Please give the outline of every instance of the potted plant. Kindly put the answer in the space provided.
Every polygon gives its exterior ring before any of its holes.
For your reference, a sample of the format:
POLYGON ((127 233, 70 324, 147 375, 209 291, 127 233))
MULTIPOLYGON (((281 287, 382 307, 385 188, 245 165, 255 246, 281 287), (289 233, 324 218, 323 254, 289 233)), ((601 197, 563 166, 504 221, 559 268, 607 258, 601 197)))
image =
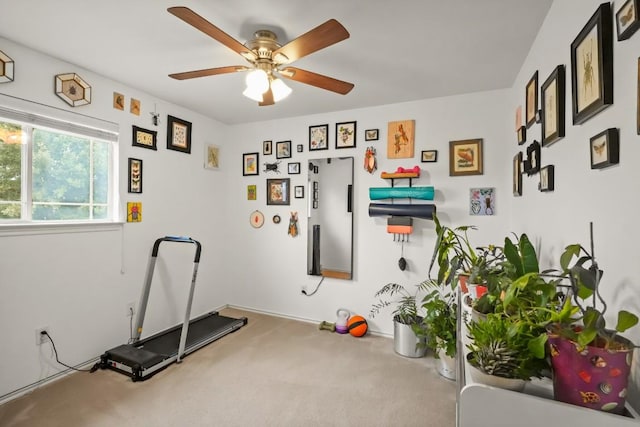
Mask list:
POLYGON ((426 354, 425 338, 417 336, 414 332, 413 326, 422 322, 423 318, 418 313, 418 307, 417 300, 419 292, 422 290, 422 284, 418 286, 414 294, 411 294, 404 286, 394 283, 388 283, 375 293, 375 297, 380 300, 373 305, 368 317, 374 318, 383 309, 395 304, 393 313, 394 327, 394 350, 399 354, 408 357, 422 357, 426 354))
POLYGON ((638 316, 625 310, 618 310, 615 328, 608 327, 605 318, 607 305, 600 293, 600 285, 603 274, 599 267, 594 254, 593 233, 593 224, 590 223, 590 252, 579 244, 573 244, 566 247, 560 259, 563 276, 569 279, 570 287, 570 297, 566 299, 562 308, 556 315, 553 323, 549 326, 548 341, 551 355, 555 399, 564 402, 620 414, 624 412, 628 380, 635 346, 632 342, 619 334, 638 324, 638 316))

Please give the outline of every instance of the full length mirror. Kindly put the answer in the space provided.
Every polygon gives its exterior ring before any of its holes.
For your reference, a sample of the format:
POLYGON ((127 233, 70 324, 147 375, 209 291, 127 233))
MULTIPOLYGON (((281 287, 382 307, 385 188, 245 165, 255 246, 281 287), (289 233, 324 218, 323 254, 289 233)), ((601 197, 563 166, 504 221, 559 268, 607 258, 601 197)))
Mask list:
POLYGON ((346 279, 352 279, 353 258, 353 214, 352 210, 353 168, 353 157, 334 157, 308 160, 308 243, 307 270, 309 275, 346 279))

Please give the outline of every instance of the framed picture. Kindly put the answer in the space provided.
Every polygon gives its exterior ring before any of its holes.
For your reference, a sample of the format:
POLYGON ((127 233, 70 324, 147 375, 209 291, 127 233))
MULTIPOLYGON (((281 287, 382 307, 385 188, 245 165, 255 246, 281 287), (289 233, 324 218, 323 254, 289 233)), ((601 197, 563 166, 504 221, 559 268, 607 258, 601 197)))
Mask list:
POLYGON ((618 41, 626 40, 632 36, 637 31, 640 26, 640 20, 638 19, 637 10, 639 6, 639 0, 626 0, 616 13, 617 35, 618 41))
POLYGON ((387 156, 389 159, 402 158, 414 158, 414 138, 415 120, 405 120, 403 121, 388 122, 387 156))
POLYGON ((525 143, 526 141, 526 126, 520 126, 520 127, 517 132, 517 137, 518 145, 521 145, 525 143))
POLYGON ((470 209, 469 214, 473 216, 487 216, 494 215, 495 205, 495 188, 470 188, 470 209))
POLYGON ((320 150, 324 150, 328 149, 328 124, 323 125, 309 126, 309 151, 320 150))
POLYGON ((272 153, 272 141, 270 140, 265 140, 267 141, 263 141, 263 155, 271 155, 272 153))
POLYGON ((127 202, 127 222, 142 222, 142 202, 127 202))
POLYGON ((590 147, 591 169, 601 169, 619 163, 619 132, 617 128, 610 128, 596 135, 590 139, 590 147))
POLYGON ((130 113, 139 116, 141 107, 140 100, 139 100, 132 98, 130 100, 130 113))
POLYGON ((312 205, 313 209, 318 209, 318 200, 313 200, 313 201, 312 205))
POLYGON ((437 162, 437 157, 438 151, 436 150, 425 150, 421 152, 421 162, 425 163, 428 162, 437 162))
POLYGON ((192 126, 190 122, 168 115, 167 126, 167 149, 178 151, 190 154, 191 148, 191 132, 192 126))
POLYGON ((538 173, 540 170, 540 161, 541 147, 538 141, 534 140, 527 148, 527 158, 525 162, 524 172, 528 175, 532 175, 538 173))
POLYGON ((298 162, 294 162, 292 163, 288 163, 288 173, 291 174, 300 174, 300 163, 298 162))
POLYGON ((318 181, 313 181, 313 189, 316 193, 319 187, 318 181))
POLYGON ((295 186, 295 198, 304 198, 304 186, 295 186))
POLYGON ((259 175, 259 153, 255 152, 256 153, 243 153, 243 176, 255 175, 259 175))
POLYGON ((565 69, 564 65, 558 65, 542 85, 541 90, 541 94, 542 114, 543 118, 542 123, 542 146, 548 146, 565 136, 565 69))
POLYGON ((284 179, 267 179, 267 205, 290 205, 290 181, 289 177, 284 179))
POLYGON ((142 182, 143 162, 141 159, 129 158, 128 161, 128 193, 142 193, 142 182))
POLYGON ((255 185, 248 185, 247 188, 247 200, 252 200, 252 201, 257 199, 257 186, 255 185))
POLYGON ((483 174, 483 139, 471 139, 469 140, 450 141, 450 150, 449 154, 450 164, 450 176, 479 175, 483 174))
POLYGON ((132 146, 136 146, 153 150, 157 150, 157 132, 155 131, 145 129, 132 125, 132 136, 133 134, 132 146))
POLYGON ((536 122, 536 115, 538 108, 538 72, 537 69, 530 79, 526 86, 526 96, 525 103, 526 109, 525 113, 526 127, 528 128, 536 122))
POLYGON ((571 45, 572 91, 573 124, 576 125, 584 122, 613 103, 613 50, 612 15, 610 2, 601 4, 571 45))
POLYGON ((215 145, 207 144, 205 147, 205 160, 204 167, 207 169, 219 169, 219 147, 215 145))
POLYGON ((303 152, 303 146, 302 144, 298 144, 297 147, 297 152, 299 153, 303 152))
POLYGON ((336 123, 335 128, 335 149, 344 148, 351 148, 356 147, 356 122, 354 121, 352 122, 336 123))
POLYGON ((117 109, 118 110, 124 111, 125 105, 125 99, 124 95, 117 92, 113 92, 113 108, 117 109))
POLYGON ((371 141, 378 140, 379 138, 379 130, 377 129, 367 129, 369 130, 365 130, 365 141, 371 141))
POLYGON ((522 125, 522 106, 520 105, 518 105, 515 111, 515 130, 518 131, 518 130, 522 125))
POLYGON ((291 153, 291 141, 281 141, 276 143, 276 157, 277 159, 286 158, 291 158, 292 154, 291 153))
POLYGON ((554 165, 549 165, 540 169, 540 175, 539 190, 542 192, 547 192, 554 191, 554 165))
POLYGON ((512 188, 513 192, 513 195, 517 197, 522 196, 522 171, 523 153, 519 152, 514 156, 513 163, 513 184, 512 188))

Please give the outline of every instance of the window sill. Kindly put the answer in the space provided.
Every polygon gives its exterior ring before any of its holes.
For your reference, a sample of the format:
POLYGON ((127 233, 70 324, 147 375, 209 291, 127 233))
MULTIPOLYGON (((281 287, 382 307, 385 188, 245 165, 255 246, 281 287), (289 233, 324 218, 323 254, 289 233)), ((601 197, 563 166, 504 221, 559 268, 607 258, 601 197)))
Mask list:
POLYGON ((108 231, 116 231, 121 229, 124 223, 112 221, 108 222, 69 222, 65 221, 60 223, 45 223, 41 224, 37 223, 5 224, 0 224, 0 237, 27 235, 62 234, 71 233, 99 232, 108 231))

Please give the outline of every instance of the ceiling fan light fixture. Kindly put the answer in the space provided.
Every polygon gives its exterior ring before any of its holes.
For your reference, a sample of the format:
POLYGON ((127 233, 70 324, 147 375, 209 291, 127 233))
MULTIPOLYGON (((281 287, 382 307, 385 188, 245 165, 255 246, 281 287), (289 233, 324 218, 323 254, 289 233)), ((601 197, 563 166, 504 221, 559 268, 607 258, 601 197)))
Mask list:
POLYGON ((244 96, 257 102, 263 102, 263 93, 265 92, 261 92, 256 90, 252 90, 252 88, 251 87, 247 87, 243 92, 244 96))
POLYGON ((247 74, 246 79, 247 90, 249 90, 253 93, 257 93, 261 94, 267 91, 269 87, 269 78, 267 74, 264 70, 260 69, 256 69, 251 71, 247 74))
POLYGON ((282 100, 288 96, 293 90, 285 84, 280 78, 274 78, 271 83, 271 89, 273 94, 274 102, 278 102, 282 100))

